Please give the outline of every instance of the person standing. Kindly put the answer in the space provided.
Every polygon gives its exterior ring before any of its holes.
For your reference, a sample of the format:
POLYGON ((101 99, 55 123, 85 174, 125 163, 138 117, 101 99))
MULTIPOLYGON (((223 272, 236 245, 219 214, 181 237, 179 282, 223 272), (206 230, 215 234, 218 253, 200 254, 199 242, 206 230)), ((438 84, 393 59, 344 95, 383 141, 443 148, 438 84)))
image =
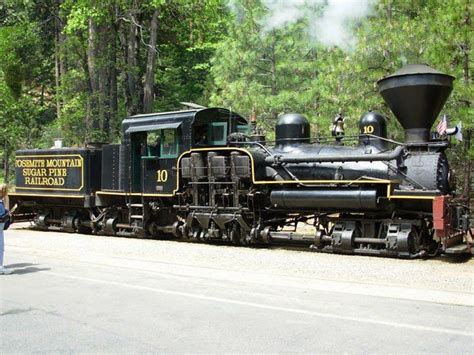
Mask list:
POLYGON ((11 274, 11 270, 3 266, 4 256, 4 235, 5 217, 7 217, 7 211, 4 204, 4 199, 6 198, 8 190, 6 184, 0 184, 0 275, 6 275, 11 274))

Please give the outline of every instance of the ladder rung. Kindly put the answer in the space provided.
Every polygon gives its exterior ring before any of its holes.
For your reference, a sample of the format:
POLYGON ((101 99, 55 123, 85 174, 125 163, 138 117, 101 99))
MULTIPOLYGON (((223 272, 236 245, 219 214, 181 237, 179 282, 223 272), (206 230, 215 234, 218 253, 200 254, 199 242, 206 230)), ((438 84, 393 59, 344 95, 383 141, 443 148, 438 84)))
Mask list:
POLYGON ((143 219, 143 216, 141 215, 131 215, 130 218, 135 219, 143 219))
POLYGON ((143 207, 143 204, 130 204, 130 207, 143 207))

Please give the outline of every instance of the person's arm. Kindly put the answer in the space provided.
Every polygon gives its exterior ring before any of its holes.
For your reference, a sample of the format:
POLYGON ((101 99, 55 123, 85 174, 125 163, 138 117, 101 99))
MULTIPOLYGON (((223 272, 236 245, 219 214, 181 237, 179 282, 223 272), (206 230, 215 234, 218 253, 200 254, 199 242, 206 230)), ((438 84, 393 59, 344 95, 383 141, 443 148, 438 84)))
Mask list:
POLYGON ((0 200, 0 223, 6 223, 9 219, 9 214, 8 210, 5 209, 3 200, 0 200))

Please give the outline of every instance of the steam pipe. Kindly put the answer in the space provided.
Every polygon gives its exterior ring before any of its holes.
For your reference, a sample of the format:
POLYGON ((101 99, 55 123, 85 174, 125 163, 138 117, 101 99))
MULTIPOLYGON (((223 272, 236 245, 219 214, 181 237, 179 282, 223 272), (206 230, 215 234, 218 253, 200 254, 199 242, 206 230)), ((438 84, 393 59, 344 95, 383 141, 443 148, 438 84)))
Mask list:
POLYGON ((394 160, 400 157, 404 150, 404 146, 397 146, 393 151, 389 153, 367 154, 352 155, 343 157, 344 156, 316 156, 312 157, 304 156, 291 156, 275 155, 269 156, 265 158, 265 163, 269 165, 287 163, 312 163, 335 162, 349 162, 370 161, 368 162, 377 161, 387 161, 394 160))

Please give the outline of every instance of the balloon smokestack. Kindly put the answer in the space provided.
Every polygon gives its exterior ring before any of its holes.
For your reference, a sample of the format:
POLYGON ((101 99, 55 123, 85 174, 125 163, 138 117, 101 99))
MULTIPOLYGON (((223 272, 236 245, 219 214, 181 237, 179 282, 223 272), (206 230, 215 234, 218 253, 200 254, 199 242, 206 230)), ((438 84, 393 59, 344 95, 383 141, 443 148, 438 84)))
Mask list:
POLYGON ((428 142, 430 135, 430 129, 444 105, 452 90, 454 77, 440 72, 424 64, 411 64, 405 66, 397 72, 382 79, 377 82, 379 92, 404 129, 405 131, 405 141, 411 143, 428 142))

